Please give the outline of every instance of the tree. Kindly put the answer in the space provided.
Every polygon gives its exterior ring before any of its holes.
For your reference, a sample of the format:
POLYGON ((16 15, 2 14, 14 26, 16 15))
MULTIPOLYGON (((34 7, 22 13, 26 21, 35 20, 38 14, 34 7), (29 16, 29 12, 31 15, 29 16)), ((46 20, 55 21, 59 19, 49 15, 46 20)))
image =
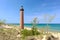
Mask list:
POLYGON ((0 20, 0 26, 4 24, 5 24, 5 20, 0 20))
POLYGON ((47 34, 48 32, 48 27, 50 22, 52 22, 52 21, 55 17, 57 15, 50 16, 52 15, 45 14, 47 15, 44 15, 45 20, 47 23, 47 28, 46 26, 47 30, 47 34))
POLYGON ((37 29, 37 26, 38 22, 37 17, 35 17, 32 22, 32 33, 33 35, 37 35, 40 34, 37 29))

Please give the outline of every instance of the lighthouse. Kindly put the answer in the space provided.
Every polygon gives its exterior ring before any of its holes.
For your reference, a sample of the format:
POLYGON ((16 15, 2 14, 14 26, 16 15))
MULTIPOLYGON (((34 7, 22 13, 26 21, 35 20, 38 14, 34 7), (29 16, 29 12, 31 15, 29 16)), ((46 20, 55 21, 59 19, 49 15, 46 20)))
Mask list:
POLYGON ((24 11, 23 6, 21 6, 20 11, 20 28, 23 29, 24 29, 24 11))

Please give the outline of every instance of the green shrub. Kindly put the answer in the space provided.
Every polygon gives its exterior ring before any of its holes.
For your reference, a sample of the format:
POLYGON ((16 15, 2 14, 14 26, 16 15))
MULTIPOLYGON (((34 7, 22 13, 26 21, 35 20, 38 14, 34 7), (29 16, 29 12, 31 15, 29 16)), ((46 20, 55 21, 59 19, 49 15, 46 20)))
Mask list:
POLYGON ((32 34, 33 33, 29 30, 25 29, 24 28, 21 32, 22 35, 25 36, 31 36, 32 34))
POLYGON ((25 36, 30 36, 39 35, 40 34, 37 30, 33 29, 31 30, 23 29, 21 32, 22 35, 25 36))
POLYGON ((39 35, 40 33, 40 31, 39 33, 36 27, 32 27, 31 32, 32 30, 32 35, 39 35))

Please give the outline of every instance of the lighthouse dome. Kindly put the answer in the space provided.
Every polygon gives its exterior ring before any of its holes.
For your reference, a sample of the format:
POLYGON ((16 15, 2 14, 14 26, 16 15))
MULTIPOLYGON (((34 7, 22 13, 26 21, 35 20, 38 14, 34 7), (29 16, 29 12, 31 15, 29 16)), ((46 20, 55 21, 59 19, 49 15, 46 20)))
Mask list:
POLYGON ((22 5, 20 11, 24 11, 23 7, 22 5))

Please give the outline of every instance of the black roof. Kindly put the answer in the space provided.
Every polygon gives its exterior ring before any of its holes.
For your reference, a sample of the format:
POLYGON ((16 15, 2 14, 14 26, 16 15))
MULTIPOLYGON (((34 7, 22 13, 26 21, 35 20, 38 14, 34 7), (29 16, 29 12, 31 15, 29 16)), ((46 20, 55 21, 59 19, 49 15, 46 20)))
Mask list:
POLYGON ((24 11, 23 7, 22 5, 20 11, 24 11))

